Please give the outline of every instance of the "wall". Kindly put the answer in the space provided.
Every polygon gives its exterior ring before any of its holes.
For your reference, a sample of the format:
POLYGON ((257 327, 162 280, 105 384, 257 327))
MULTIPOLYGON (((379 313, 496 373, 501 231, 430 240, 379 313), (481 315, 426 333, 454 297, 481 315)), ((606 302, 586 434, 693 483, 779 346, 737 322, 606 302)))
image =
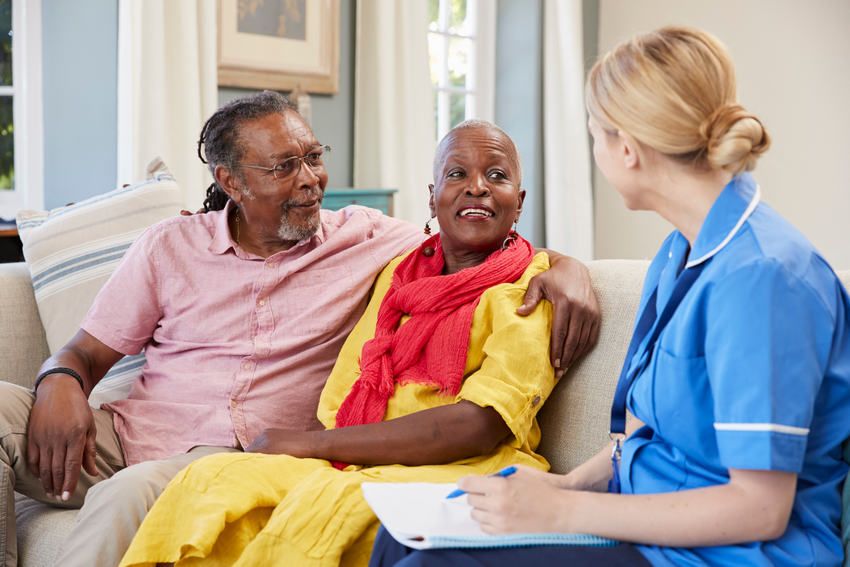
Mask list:
MULTIPOLYGON (((342 0, 340 18, 340 63, 339 92, 334 95, 311 95, 312 119, 312 127, 319 141, 332 147, 332 151, 327 162, 329 177, 329 187, 351 187, 353 174, 352 158, 353 154, 354 90, 353 76, 355 44, 355 3, 350 0, 342 0)), ((233 99, 255 91, 233 88, 219 88, 219 105, 223 104, 233 99)))
MULTIPOLYGON (((116 185, 117 155, 117 66, 118 0, 42 0, 45 171, 44 176, 45 207, 51 208, 82 199, 113 189, 116 185)), ((314 127, 320 140, 332 146, 333 150, 328 167, 332 186, 350 186, 352 179, 354 28, 354 2, 341 1, 340 92, 333 96, 313 96, 314 127)), ((219 92, 219 102, 223 103, 250 91, 222 88, 219 92)))
POLYGON ((45 206, 51 208, 113 189, 116 181, 117 156, 116 149, 117 127, 117 24, 118 0, 42 0, 42 23, 44 154, 44 184, 45 206))
MULTIPOLYGON (((773 138, 773 147, 761 160, 755 174, 762 187, 764 199, 806 234, 836 268, 850 268, 850 244, 846 227, 850 213, 850 114, 847 104, 850 98, 850 3, 845 0, 822 0, 802 3, 797 0, 715 0, 711 2, 682 2, 678 0, 600 0, 599 45, 601 53, 636 33, 673 23, 693 25, 711 31, 727 45, 737 66, 739 97, 747 108, 762 118, 773 138)), ((596 252, 598 258, 649 258, 671 227, 652 214, 628 212, 619 197, 597 171, 595 178, 596 219, 596 252)))

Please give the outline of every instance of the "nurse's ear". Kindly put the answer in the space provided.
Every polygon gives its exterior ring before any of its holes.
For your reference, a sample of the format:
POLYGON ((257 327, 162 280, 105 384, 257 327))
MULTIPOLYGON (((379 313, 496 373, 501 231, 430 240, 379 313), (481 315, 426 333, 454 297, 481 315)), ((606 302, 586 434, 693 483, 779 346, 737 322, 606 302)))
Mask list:
POLYGON ((624 166, 628 169, 637 169, 641 164, 641 153, 640 155, 641 144, 629 134, 622 131, 618 131, 620 157, 624 166))

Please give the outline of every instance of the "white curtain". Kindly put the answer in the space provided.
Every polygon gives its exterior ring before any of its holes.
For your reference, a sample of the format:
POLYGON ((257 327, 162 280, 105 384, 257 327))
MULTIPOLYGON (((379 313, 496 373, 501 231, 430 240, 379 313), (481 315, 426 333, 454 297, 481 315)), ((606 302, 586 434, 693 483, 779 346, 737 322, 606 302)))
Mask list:
POLYGON ((354 186, 366 188, 395 188, 399 190, 395 197, 395 216, 423 225, 429 216, 427 186, 432 180, 431 164, 435 147, 435 132, 427 37, 428 23, 427 2, 403 0, 358 0, 357 5, 356 60, 355 65, 354 186))
POLYGON ((155 156, 161 156, 183 190, 185 205, 193 211, 200 206, 212 176, 196 156, 196 142, 203 123, 217 107, 216 30, 216 2, 205 0, 119 0, 118 104, 118 184, 129 183, 144 178, 145 167, 155 156))
POLYGON ((544 4, 544 121, 544 177, 546 246, 585 261, 593 259, 593 201, 591 177, 591 162, 584 97, 584 62, 581 0, 547 0, 544 4))

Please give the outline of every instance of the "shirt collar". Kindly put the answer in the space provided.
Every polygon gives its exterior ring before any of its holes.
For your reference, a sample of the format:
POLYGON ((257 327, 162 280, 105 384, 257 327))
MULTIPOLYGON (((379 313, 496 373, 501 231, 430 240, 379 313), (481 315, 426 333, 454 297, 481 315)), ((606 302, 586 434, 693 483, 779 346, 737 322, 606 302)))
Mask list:
POLYGON ((733 238, 756 208, 760 200, 760 188, 748 172, 735 177, 728 183, 712 206, 693 245, 686 268, 691 268, 708 260, 725 247, 733 238))
POLYGON ((236 246, 229 229, 229 217, 233 208, 233 203, 229 198, 226 204, 215 223, 213 238, 209 248, 210 251, 215 254, 223 254, 231 249, 235 250, 236 246))
MULTIPOLYGON (((232 201, 228 200, 218 219, 216 219, 214 233, 209 249, 212 253, 221 255, 232 249, 235 251, 237 246, 230 232, 228 219, 234 206, 232 201)), ((319 245, 325 241, 327 231, 325 225, 325 211, 320 211, 320 221, 319 226, 315 234, 310 238, 301 241, 294 246, 290 250, 304 246, 309 243, 313 243, 319 245)))

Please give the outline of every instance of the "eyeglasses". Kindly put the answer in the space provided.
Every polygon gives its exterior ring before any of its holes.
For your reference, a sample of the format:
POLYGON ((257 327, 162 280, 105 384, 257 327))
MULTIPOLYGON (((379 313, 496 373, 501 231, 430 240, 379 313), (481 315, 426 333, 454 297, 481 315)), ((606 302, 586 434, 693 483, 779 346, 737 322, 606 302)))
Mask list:
POLYGON ((330 152, 332 148, 328 145, 322 145, 311 149, 308 153, 303 156, 293 156, 283 160, 272 167, 268 167, 254 164, 236 164, 241 167, 262 170, 272 174, 276 180, 281 181, 290 179, 299 173, 303 161, 314 172, 324 166, 323 158, 325 152, 330 152))

